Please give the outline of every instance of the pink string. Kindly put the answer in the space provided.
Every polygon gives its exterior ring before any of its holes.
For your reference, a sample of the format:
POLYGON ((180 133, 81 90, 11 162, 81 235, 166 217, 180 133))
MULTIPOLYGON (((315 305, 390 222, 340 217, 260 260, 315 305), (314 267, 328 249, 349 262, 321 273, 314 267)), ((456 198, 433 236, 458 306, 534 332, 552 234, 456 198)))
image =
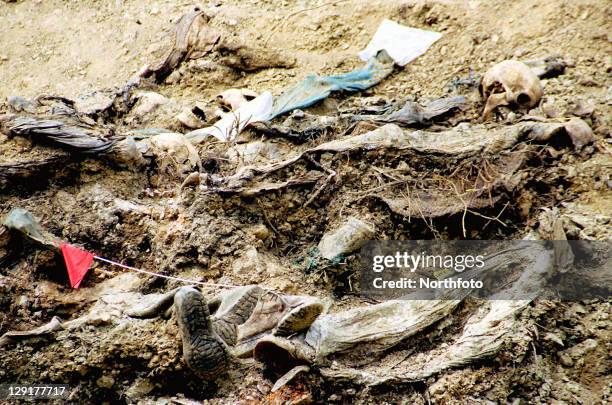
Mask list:
POLYGON ((234 288, 240 286, 234 285, 202 282, 183 278, 170 276, 144 270, 133 267, 120 263, 97 256, 94 256, 94 258, 100 261, 126 269, 146 274, 168 279, 195 284, 218 287, 227 288, 234 288))

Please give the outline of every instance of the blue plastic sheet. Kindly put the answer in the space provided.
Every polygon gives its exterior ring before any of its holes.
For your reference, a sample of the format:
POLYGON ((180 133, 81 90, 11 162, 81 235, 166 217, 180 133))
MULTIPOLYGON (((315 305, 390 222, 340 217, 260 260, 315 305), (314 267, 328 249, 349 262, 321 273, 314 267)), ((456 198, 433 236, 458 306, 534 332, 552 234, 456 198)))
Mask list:
POLYGON ((345 74, 329 76, 320 76, 312 75, 308 77, 303 81, 274 100, 272 112, 270 119, 292 110, 306 108, 329 96, 334 91, 347 91, 351 92, 367 89, 379 83, 393 71, 394 65, 393 61, 384 50, 379 52, 376 56, 368 61, 364 68, 352 71, 345 74))

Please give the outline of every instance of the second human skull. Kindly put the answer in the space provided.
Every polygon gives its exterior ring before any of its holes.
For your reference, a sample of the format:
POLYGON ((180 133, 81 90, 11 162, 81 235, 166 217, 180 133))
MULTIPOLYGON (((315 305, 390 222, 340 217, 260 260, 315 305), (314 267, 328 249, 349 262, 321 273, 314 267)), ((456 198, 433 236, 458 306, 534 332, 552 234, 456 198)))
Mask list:
POLYGON ((484 121, 489 119, 492 112, 499 106, 506 105, 527 108, 531 108, 537 105, 542 97, 543 93, 542 87, 539 79, 526 64, 513 60, 505 60, 495 65, 485 73, 481 81, 479 89, 482 97, 486 100, 483 116, 484 121))

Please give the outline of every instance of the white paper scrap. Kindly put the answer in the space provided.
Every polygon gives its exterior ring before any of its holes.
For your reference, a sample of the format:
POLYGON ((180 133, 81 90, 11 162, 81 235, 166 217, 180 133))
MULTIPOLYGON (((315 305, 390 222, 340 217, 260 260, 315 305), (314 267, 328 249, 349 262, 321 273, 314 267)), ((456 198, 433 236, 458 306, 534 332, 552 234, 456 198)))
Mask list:
POLYGON ((436 32, 423 30, 404 26, 390 20, 385 19, 381 24, 370 42, 366 48, 357 55, 365 62, 376 55, 378 51, 384 49, 395 62, 398 65, 403 66, 425 53, 432 44, 441 38, 442 34, 436 32))

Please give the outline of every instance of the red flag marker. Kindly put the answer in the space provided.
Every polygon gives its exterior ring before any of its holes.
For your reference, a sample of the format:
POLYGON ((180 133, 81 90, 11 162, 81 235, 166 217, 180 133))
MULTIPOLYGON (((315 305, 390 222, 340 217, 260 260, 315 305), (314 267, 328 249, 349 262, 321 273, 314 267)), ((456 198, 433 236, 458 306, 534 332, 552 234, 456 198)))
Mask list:
POLYGON ((91 253, 67 244, 61 244, 60 246, 67 269, 72 288, 79 288, 82 281, 89 270, 94 260, 94 255, 91 253))

